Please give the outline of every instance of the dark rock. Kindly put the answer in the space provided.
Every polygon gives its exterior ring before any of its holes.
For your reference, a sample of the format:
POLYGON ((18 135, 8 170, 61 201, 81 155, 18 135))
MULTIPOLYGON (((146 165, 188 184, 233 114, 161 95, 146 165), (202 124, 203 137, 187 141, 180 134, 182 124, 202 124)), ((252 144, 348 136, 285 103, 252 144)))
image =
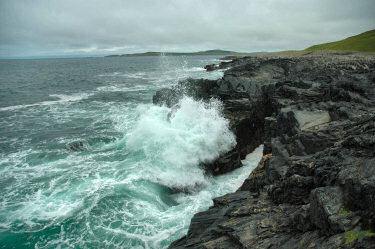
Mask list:
POLYGON ((268 193, 269 195, 275 203, 282 203, 303 204, 308 203, 308 199, 310 194, 311 189, 313 189, 314 185, 313 178, 310 176, 301 176, 296 174, 286 178, 284 181, 278 182, 274 185, 271 185, 268 193))
POLYGON ((86 150, 85 149, 85 146, 83 142, 82 141, 79 141, 71 143, 66 146, 67 150, 73 151, 77 152, 86 150))
MULTIPOLYGON (((375 217, 375 182, 374 177, 371 179, 358 179, 354 178, 345 180, 345 201, 346 205, 350 207, 351 209, 365 211, 365 217, 374 221, 375 217)), ((372 224, 373 228, 375 228, 375 224, 372 224)))
POLYGON ((154 104, 165 105, 169 107, 176 105, 181 97, 182 94, 181 94, 171 89, 165 88, 155 93, 157 94, 155 94, 153 97, 153 102, 154 104))
POLYGON ((262 159, 256 168, 252 171, 250 175, 245 181, 239 189, 240 190, 246 190, 255 193, 259 193, 260 191, 268 182, 265 168, 267 167, 267 164, 269 164, 269 160, 272 155, 271 153, 263 156, 262 159))
POLYGON ((306 205, 304 205, 300 207, 300 209, 295 212, 292 217, 293 226, 298 230, 302 232, 306 232, 310 230, 313 230, 313 225, 311 222, 310 216, 308 211, 309 211, 310 204, 306 205))
POLYGON ((354 227, 354 225, 351 221, 352 215, 343 213, 345 212, 341 211, 345 209, 343 198, 343 193, 340 187, 333 187, 329 186, 315 189, 311 192, 310 199, 310 205, 309 212, 310 218, 312 223, 317 227, 325 234, 334 234, 347 231, 354 227))
POLYGON ((183 81, 179 82, 177 86, 175 86, 171 89, 165 88, 161 90, 157 91, 153 97, 153 103, 157 105, 165 105, 169 107, 175 106, 184 95, 193 97, 196 99, 208 99, 212 97, 211 93, 216 86, 218 82, 211 80, 200 79, 196 80, 190 78, 183 81))
POLYGON ((224 74, 223 78, 216 81, 190 80, 171 90, 164 90, 156 94, 154 102, 171 104, 175 103, 176 96, 188 95, 198 99, 219 98, 223 103, 223 115, 229 120, 231 129, 236 136, 237 144, 233 150, 205 166, 209 172, 225 173, 240 165, 238 161, 264 141, 264 157, 257 167, 244 182, 237 192, 215 199, 214 204, 209 210, 196 214, 193 218, 187 236, 171 244, 170 248, 353 248, 374 248, 374 236, 369 232, 369 236, 348 242, 346 234, 354 229, 361 228, 375 232, 375 67, 375 57, 371 55, 314 52, 297 57, 289 56, 258 56, 235 58, 229 62, 222 62, 218 68, 229 68, 224 74))
POLYGON ((209 64, 211 65, 207 65, 204 67, 206 70, 207 71, 213 71, 220 68, 219 67, 217 64, 209 64))
POLYGON ((237 168, 242 167, 240 155, 238 152, 237 147, 221 156, 217 159, 215 161, 208 163, 204 163, 203 165, 206 170, 214 175, 218 175, 230 172, 237 168))

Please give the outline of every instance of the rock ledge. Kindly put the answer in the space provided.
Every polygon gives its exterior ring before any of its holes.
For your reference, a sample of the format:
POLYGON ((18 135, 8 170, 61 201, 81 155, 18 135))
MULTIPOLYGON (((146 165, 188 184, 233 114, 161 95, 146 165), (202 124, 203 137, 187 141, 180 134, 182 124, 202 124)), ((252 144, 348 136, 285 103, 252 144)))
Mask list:
POLYGON ((375 248, 375 56, 312 53, 304 56, 254 56, 235 59, 206 69, 228 68, 223 78, 215 81, 189 79, 172 89, 165 89, 154 95, 154 103, 173 105, 181 94, 187 94, 199 99, 220 98, 224 104, 223 112, 237 138, 237 146, 231 151, 205 167, 214 174, 226 173, 241 165, 239 160, 260 144, 264 143, 264 158, 245 181, 238 191, 215 199, 212 208, 194 215, 187 235, 171 244, 170 248, 354 248, 375 248))

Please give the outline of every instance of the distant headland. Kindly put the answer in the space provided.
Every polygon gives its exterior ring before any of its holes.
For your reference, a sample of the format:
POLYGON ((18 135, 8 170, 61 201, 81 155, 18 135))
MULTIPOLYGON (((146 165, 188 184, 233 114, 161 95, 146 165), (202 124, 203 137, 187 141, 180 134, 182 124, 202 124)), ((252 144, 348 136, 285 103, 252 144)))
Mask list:
POLYGON ((187 56, 208 55, 214 55, 231 56, 229 55, 238 56, 252 55, 256 54, 267 53, 265 52, 255 52, 251 53, 243 52, 239 52, 224 50, 214 49, 216 50, 210 50, 195 52, 155 52, 153 51, 141 53, 126 54, 116 55, 109 55, 104 57, 112 57, 133 56, 158 56, 162 55, 169 56, 187 56))

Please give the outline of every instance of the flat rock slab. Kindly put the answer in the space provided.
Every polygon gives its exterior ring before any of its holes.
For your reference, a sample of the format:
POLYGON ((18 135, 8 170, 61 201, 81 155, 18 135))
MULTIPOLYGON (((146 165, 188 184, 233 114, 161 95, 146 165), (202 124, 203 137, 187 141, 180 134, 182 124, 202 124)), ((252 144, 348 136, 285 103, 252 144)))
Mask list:
POLYGON ((317 111, 313 112, 307 111, 294 111, 295 117, 299 124, 299 127, 301 131, 318 129, 323 125, 329 123, 331 120, 329 113, 326 111, 317 111))

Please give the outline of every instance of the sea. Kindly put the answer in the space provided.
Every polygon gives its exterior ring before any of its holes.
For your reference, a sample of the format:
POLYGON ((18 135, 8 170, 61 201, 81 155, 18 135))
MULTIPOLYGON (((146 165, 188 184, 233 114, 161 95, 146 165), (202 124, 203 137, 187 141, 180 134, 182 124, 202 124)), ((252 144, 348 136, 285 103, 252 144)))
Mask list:
POLYGON ((196 212, 207 210, 213 203, 213 198, 235 191, 255 167, 262 154, 262 147, 258 148, 243 161, 244 166, 230 173, 214 177, 206 174, 201 167, 202 163, 211 161, 235 146, 235 137, 228 127, 228 121, 221 114, 222 104, 219 100, 197 101, 185 96, 175 108, 152 105, 152 96, 160 89, 176 85, 179 81, 189 78, 217 79, 223 76, 223 71, 205 72, 204 65, 220 62, 216 56, 162 56, 8 60, 0 60, 0 248, 164 248, 187 233, 191 219, 196 212))

